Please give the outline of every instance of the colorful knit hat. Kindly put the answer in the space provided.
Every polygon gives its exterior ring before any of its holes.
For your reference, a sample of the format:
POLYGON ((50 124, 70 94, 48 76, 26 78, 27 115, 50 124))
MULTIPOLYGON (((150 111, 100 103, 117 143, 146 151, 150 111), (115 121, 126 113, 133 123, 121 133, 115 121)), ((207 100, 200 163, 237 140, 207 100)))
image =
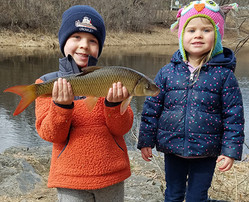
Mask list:
POLYGON ((103 18, 101 16, 95 9, 89 6, 85 5, 75 5, 70 8, 63 13, 62 17, 62 21, 58 36, 61 51, 65 57, 64 48, 65 44, 67 40, 73 33, 80 32, 84 32, 92 34, 96 37, 99 43, 99 52, 98 57, 101 54, 105 39, 106 35, 105 27, 103 18))
MULTIPOLYGON (((194 18, 199 17, 207 18, 213 25, 215 29, 215 43, 214 48, 212 52, 211 57, 223 52, 222 41, 224 34, 224 24, 225 22, 224 17, 225 17, 221 8, 218 4, 213 1, 207 0, 203 0, 199 1, 194 1, 178 11, 177 18, 177 22, 171 25, 171 29, 172 31, 176 29, 178 27, 179 48, 184 61, 187 61, 187 58, 186 53, 183 46, 183 36, 186 25, 187 26, 188 22, 194 18)), ((232 4, 228 6, 226 6, 226 8, 231 9, 237 9, 238 5, 236 4, 232 4)))

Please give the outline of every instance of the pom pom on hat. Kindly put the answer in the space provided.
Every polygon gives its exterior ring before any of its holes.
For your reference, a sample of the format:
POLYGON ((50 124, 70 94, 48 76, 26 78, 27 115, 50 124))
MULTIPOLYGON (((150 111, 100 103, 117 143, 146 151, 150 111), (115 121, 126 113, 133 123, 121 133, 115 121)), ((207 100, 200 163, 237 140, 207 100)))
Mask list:
POLYGON ((104 43, 106 35, 105 27, 103 18, 101 16, 95 9, 89 6, 85 5, 77 5, 71 7, 63 13, 62 17, 62 21, 58 36, 59 40, 60 49, 64 56, 65 56, 64 49, 65 44, 67 40, 73 33, 80 32, 84 32, 92 34, 96 37, 99 43, 99 52, 98 56, 100 56, 104 43))

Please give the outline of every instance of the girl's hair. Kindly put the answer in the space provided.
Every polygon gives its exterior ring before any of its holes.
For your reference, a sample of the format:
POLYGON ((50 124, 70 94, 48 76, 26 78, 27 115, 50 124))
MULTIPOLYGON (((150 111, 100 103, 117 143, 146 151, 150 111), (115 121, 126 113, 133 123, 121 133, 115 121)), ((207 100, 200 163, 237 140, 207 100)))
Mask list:
POLYGON ((211 50, 202 56, 199 61, 200 61, 199 66, 197 70, 197 74, 192 84, 190 85, 193 85, 198 79, 201 69, 205 63, 207 63, 211 58, 212 52, 214 47, 212 46, 211 50))

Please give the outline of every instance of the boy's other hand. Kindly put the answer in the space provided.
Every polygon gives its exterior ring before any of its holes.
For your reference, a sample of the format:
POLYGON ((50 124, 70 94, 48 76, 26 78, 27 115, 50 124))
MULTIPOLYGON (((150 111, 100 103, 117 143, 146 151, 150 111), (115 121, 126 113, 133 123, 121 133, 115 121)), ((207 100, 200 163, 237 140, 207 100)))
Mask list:
POLYGON ((116 82, 118 83, 113 83, 112 89, 111 87, 109 90, 106 98, 108 102, 121 102, 129 97, 129 95, 128 91, 125 86, 123 86, 121 82, 116 82))

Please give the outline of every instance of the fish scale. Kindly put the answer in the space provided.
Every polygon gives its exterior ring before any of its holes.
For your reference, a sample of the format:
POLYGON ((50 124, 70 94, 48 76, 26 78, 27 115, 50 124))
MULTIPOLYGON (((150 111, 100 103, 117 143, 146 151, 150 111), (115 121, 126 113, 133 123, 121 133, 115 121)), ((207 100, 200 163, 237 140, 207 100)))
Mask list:
POLYGON ((103 97, 107 95, 109 88, 111 88, 113 83, 115 83, 119 81, 126 87, 129 93, 130 94, 131 94, 141 76, 133 73, 134 72, 128 71, 120 70, 120 68, 114 67, 109 69, 109 71, 106 71, 107 68, 103 69, 97 70, 92 73, 87 74, 83 76, 75 77, 71 79, 70 77, 67 82, 70 82, 72 86, 74 95, 78 96, 82 96, 84 93, 84 96, 90 96, 103 97))

